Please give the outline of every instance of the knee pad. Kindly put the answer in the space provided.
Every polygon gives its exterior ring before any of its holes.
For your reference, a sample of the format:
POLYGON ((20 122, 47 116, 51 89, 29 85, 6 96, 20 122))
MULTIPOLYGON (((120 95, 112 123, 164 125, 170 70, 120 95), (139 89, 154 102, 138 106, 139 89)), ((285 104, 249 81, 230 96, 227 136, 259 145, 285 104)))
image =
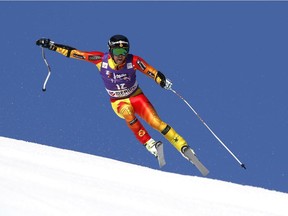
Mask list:
POLYGON ((117 106, 117 111, 125 118, 130 115, 133 115, 134 117, 134 110, 132 106, 131 105, 124 102, 122 103, 123 102, 119 103, 118 108, 117 106))

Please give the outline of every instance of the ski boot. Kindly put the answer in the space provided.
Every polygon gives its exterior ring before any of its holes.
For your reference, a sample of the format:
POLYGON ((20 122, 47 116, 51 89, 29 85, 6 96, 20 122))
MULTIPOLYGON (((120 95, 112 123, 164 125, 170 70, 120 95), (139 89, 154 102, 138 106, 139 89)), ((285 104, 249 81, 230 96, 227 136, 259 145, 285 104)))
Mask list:
POLYGON ((161 141, 157 141, 157 142, 151 138, 148 142, 146 142, 145 146, 147 150, 157 158, 159 165, 160 168, 162 168, 166 163, 164 155, 163 146, 162 142, 161 141))
POLYGON ((158 152, 156 147, 158 143, 162 143, 160 141, 156 142, 155 140, 151 138, 151 139, 147 141, 144 145, 148 151, 156 157, 158 157, 158 152))
POLYGON ((181 148, 181 152, 182 156, 192 163, 201 173, 204 176, 208 175, 209 171, 199 160, 196 155, 194 151, 188 146, 184 146, 181 148))
POLYGON ((193 164, 193 163, 186 155, 190 153, 191 155, 191 153, 196 156, 196 155, 193 149, 192 149, 188 146, 184 146, 182 147, 180 152, 182 156, 193 164))

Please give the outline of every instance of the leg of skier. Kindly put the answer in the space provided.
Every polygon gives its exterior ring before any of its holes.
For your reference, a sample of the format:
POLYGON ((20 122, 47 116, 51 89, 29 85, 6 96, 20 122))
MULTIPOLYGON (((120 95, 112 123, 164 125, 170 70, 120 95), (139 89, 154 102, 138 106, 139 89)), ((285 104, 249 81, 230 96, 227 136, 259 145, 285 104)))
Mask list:
POLYGON ((163 153, 163 146, 159 145, 159 154, 156 147, 159 143, 154 141, 140 122, 136 117, 135 114, 136 113, 141 117, 152 127, 156 130, 162 133, 167 140, 181 153, 183 157, 193 163, 204 176, 209 173, 208 169, 201 163, 195 155, 194 151, 189 147, 184 139, 170 126, 161 120, 156 111, 151 104, 144 94, 139 94, 126 99, 117 100, 111 102, 112 107, 115 112, 119 117, 124 118, 128 126, 133 132, 138 140, 143 144, 150 153, 157 157, 160 168, 166 164, 163 153))
POLYGON ((134 109, 129 99, 129 98, 125 99, 122 99, 114 101, 112 101, 112 107, 116 114, 121 118, 125 119, 127 125, 141 144, 145 145, 146 149, 152 154, 156 157, 158 156, 156 147, 155 145, 157 142, 153 139, 151 137, 147 131, 141 123, 136 117, 134 109))
POLYGON ((162 133, 167 140, 180 152, 182 153, 181 151, 184 146, 188 146, 188 145, 184 138, 179 135, 173 128, 166 123, 161 120, 153 106, 144 94, 143 93, 131 98, 130 99, 131 103, 136 113, 142 118, 153 128, 158 131, 162 133))

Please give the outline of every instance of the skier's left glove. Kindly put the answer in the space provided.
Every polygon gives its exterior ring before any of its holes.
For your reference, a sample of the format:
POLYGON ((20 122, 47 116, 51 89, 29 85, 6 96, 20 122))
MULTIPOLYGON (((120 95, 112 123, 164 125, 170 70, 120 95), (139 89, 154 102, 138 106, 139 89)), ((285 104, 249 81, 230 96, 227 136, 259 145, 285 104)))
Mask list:
POLYGON ((167 90, 171 90, 173 82, 172 84, 172 81, 166 78, 164 87, 163 88, 167 90))
POLYGON ((166 78, 164 74, 159 71, 157 73, 156 79, 155 79, 157 83, 159 83, 161 87, 167 90, 171 90, 172 84, 172 82, 168 79, 166 78))
POLYGON ((54 42, 49 39, 45 38, 42 38, 36 41, 36 45, 40 46, 44 48, 49 48, 47 49, 53 50, 54 46, 54 42))

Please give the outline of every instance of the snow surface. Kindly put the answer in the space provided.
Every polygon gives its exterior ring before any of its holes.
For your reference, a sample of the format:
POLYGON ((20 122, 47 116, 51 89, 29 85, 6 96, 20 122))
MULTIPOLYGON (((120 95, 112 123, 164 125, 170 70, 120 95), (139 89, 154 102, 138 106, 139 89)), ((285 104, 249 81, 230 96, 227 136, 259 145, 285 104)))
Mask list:
POLYGON ((105 216, 119 215, 132 216, 162 216, 188 215, 209 216, 288 216, 288 194, 250 186, 245 186, 213 179, 174 174, 91 155, 8 138, 0 137, 0 216, 86 216, 90 215, 105 216))

